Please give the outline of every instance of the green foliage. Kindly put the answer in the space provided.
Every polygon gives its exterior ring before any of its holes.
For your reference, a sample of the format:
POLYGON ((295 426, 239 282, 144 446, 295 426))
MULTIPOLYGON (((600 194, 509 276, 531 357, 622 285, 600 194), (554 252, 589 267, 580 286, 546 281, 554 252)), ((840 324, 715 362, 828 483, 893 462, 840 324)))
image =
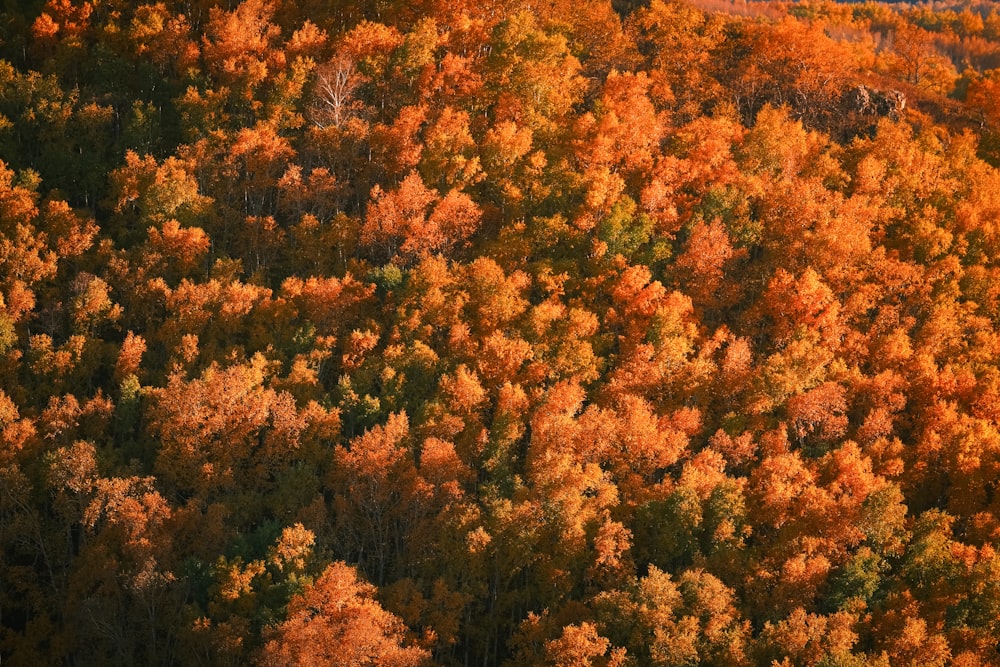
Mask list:
POLYGON ((869 607, 876 601, 876 595, 883 585, 884 577, 889 565, 884 559, 867 547, 861 547, 832 577, 829 592, 826 599, 831 612, 855 609, 862 605, 869 607))

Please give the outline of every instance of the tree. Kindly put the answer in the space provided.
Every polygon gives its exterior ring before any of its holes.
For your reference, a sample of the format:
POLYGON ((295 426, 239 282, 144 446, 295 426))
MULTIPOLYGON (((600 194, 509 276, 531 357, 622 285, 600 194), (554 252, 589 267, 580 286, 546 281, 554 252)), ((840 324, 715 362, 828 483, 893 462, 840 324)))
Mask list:
POLYGON ((633 19, 640 29, 640 38, 651 54, 651 76, 654 82, 653 97, 662 105, 669 105, 677 110, 685 121, 701 116, 701 104, 717 94, 719 85, 712 76, 712 52, 723 40, 724 22, 711 13, 706 13, 684 3, 654 0, 633 15, 633 19))
POLYGON ((164 2, 153 4, 145 4, 137 7, 128 28, 128 36, 134 56, 140 59, 148 59, 155 64, 162 74, 171 78, 175 76, 183 77, 190 70, 196 67, 201 54, 200 46, 191 37, 192 26, 183 14, 172 13, 164 2))
POLYGON ((257 88, 285 65, 285 54, 279 47, 280 27, 271 23, 276 5, 270 0, 244 0, 230 12, 215 6, 210 10, 202 46, 203 60, 216 85, 226 88, 235 104, 254 110, 254 98, 257 88))
POLYGON ((409 422, 405 413, 391 415, 385 425, 376 426, 351 441, 350 447, 338 446, 335 451, 335 465, 330 474, 329 483, 335 494, 334 504, 337 520, 336 531, 344 553, 363 564, 378 584, 384 584, 392 574, 401 557, 411 509, 408 504, 418 498, 415 456, 407 446, 409 435, 409 422))
POLYGON ((974 78, 970 83, 966 95, 966 104, 980 114, 981 122, 995 129, 1000 127, 1000 108, 996 104, 998 90, 1000 83, 997 70, 991 70, 983 76, 974 78))
POLYGON ((55 277, 60 261, 78 257, 90 248, 98 231, 93 221, 77 214, 62 200, 48 200, 40 204, 35 189, 39 184, 36 177, 30 174, 21 182, 15 181, 15 174, 0 161, 0 297, 0 310, 10 326, 18 324, 36 307, 36 296, 33 288, 39 283, 55 277))
POLYGON ((360 111, 361 104, 356 98, 356 92, 361 83, 361 78, 352 59, 345 54, 337 54, 332 60, 317 68, 316 79, 311 117, 314 123, 321 128, 333 127, 338 129, 360 111))
POLYGON ((338 430, 337 415, 315 406, 299 410, 290 394, 276 391, 265 384, 269 363, 259 354, 248 362, 224 368, 213 362, 197 379, 187 380, 180 371, 174 372, 165 386, 150 393, 153 401, 149 414, 148 430, 160 441, 155 466, 158 476, 177 495, 209 503, 217 501, 233 503, 232 509, 240 508, 232 520, 238 525, 256 523, 283 493, 312 495, 309 484, 301 483, 298 489, 282 489, 283 474, 294 466, 319 465, 319 440, 338 430))
POLYGON ((427 663, 430 653, 408 641, 406 628, 398 617, 384 610, 375 599, 376 588, 360 579, 356 570, 342 562, 334 562, 327 567, 315 582, 289 601, 286 619, 270 632, 272 636, 254 662, 262 667, 277 667, 335 665, 339 667, 363 667, 367 665, 390 667, 417 667, 427 663))
POLYGON ((734 606, 733 592, 712 575, 699 570, 689 570, 677 578, 651 565, 648 574, 637 581, 629 589, 607 591, 598 595, 594 603, 598 619, 597 625, 612 643, 625 647, 628 655, 643 664, 663 666, 694 664, 719 665, 750 665, 746 652, 749 636, 749 626, 734 606))
POLYGON ((889 70, 907 82, 934 92, 940 95, 946 95, 951 92, 957 75, 950 61, 938 53, 933 36, 925 30, 903 19, 897 26, 893 36, 891 58, 888 64, 889 70))
POLYGON ((422 154, 421 171, 425 181, 437 185, 440 189, 453 188, 460 191, 465 190, 482 180, 483 175, 479 157, 477 144, 470 131, 470 118, 468 113, 445 106, 436 119, 424 132, 425 146, 422 154))
POLYGON ((361 233, 361 242, 375 251, 379 257, 391 258, 398 254, 406 258, 413 258, 425 252, 444 251, 462 247, 478 229, 481 221, 481 210, 469 196, 452 188, 443 198, 434 190, 427 188, 419 174, 413 170, 396 189, 385 193, 378 185, 372 190, 371 201, 361 233))
POLYGON ((724 273, 728 263, 742 254, 733 248, 728 234, 723 224, 717 219, 707 224, 701 221, 696 221, 691 231, 685 250, 676 260, 674 267, 692 278, 689 290, 695 305, 702 307, 712 307, 721 305, 728 301, 720 292, 723 286, 724 273))
POLYGON ((580 63, 569 51, 565 36, 545 33, 531 12, 521 11, 512 14, 495 28, 492 38, 493 48, 487 66, 487 87, 498 93, 496 112, 499 120, 510 120, 526 126, 545 137, 555 136, 559 133, 561 121, 568 115, 583 89, 583 81, 579 74, 580 63))
POLYGON ((747 24, 740 29, 740 34, 727 40, 725 56, 719 60, 727 64, 718 70, 718 77, 729 89, 731 98, 746 120, 751 121, 765 104, 790 107, 796 116, 812 127, 829 128, 837 120, 841 97, 854 73, 859 56, 847 44, 830 39, 825 33, 820 22, 809 23, 788 16, 772 23, 756 22, 747 24))
POLYGON ((762 661, 770 659, 772 664, 808 666, 830 664, 842 665, 887 664, 884 659, 870 662, 868 657, 851 652, 858 640, 858 635, 852 628, 855 620, 849 613, 842 612, 829 616, 810 614, 800 608, 793 611, 786 619, 774 624, 766 623, 758 645, 758 659, 762 661))

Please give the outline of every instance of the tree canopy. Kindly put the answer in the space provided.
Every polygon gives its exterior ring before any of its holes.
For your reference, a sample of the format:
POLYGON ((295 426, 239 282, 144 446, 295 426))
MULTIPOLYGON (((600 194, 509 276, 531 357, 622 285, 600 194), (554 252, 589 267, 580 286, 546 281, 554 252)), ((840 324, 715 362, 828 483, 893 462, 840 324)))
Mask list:
POLYGON ((0 8, 0 664, 37 665, 710 666, 997 665, 1000 653, 1000 12, 990 3, 910 4, 709 0, 587 1, 210 0, 38 0, 0 8))

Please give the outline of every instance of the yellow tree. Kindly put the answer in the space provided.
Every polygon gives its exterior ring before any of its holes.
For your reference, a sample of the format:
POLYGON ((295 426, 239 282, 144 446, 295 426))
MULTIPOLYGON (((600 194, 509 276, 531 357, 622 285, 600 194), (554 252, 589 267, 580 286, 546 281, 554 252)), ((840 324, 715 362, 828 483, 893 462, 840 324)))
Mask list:
POLYGON ((315 582, 290 600, 287 610, 287 618, 270 632, 271 637, 254 662, 261 667, 319 667, 329 665, 348 667, 419 667, 429 662, 429 652, 413 644, 407 637, 407 630, 401 619, 384 609, 375 598, 376 588, 360 578, 356 570, 342 562, 334 562, 327 567, 315 582))

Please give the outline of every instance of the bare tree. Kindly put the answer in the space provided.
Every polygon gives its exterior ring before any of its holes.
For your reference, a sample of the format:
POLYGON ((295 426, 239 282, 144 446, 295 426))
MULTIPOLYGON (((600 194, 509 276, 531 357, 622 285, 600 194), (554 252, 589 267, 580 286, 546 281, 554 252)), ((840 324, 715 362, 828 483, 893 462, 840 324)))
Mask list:
POLYGON ((354 95, 361 78, 353 59, 345 55, 338 55, 317 69, 317 80, 311 114, 314 123, 320 128, 339 127, 357 111, 359 105, 354 95))

